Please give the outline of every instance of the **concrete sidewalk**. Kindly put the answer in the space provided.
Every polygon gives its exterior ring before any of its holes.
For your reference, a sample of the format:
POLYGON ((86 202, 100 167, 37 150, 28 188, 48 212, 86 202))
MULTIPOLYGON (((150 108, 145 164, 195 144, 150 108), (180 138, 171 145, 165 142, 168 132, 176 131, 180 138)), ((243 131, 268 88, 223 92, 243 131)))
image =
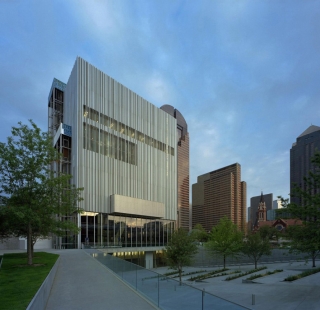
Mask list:
POLYGON ((111 272, 97 261, 91 257, 83 250, 49 250, 48 252, 56 253, 60 255, 60 261, 54 282, 51 290, 46 309, 48 310, 75 309, 93 309, 97 310, 102 309, 132 309, 143 310, 158 309, 155 307, 120 280, 111 272))

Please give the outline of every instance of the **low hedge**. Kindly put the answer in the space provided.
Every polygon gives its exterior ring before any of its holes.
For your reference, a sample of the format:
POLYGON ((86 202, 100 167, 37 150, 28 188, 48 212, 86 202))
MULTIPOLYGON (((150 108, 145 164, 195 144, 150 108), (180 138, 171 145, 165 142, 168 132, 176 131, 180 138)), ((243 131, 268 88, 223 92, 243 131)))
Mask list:
POLYGON ((265 267, 262 267, 255 269, 247 271, 248 272, 241 273, 237 275, 229 277, 228 277, 224 280, 228 281, 236 279, 246 275, 254 273, 258 271, 260 271, 268 268, 264 266, 265 267))
POLYGON ((315 268, 317 269, 313 269, 307 270, 299 274, 292 276, 288 276, 288 277, 284 279, 284 281, 288 281, 291 282, 302 278, 316 273, 320 272, 320 268, 315 268))

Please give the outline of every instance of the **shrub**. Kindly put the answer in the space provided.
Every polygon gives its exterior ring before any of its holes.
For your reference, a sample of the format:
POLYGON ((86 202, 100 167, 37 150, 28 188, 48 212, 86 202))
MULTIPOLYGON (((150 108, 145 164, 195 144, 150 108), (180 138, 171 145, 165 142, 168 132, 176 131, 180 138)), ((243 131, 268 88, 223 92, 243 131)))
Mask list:
POLYGON ((320 268, 316 268, 316 269, 307 270, 299 274, 292 276, 288 276, 288 277, 283 280, 285 281, 294 281, 301 278, 314 274, 320 272, 320 268))
POLYGON ((249 274, 254 273, 258 271, 266 269, 268 267, 262 267, 255 269, 247 271, 248 272, 241 273, 237 275, 229 277, 228 277, 224 280, 228 281, 244 276, 249 274))

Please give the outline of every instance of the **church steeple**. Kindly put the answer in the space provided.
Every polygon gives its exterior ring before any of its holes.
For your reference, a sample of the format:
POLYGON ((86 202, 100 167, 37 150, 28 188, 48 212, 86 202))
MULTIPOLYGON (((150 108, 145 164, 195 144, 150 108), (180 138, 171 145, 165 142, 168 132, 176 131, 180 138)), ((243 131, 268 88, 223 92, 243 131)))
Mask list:
POLYGON ((261 192, 261 196, 260 201, 258 208, 258 221, 266 221, 266 205, 264 201, 264 199, 263 192, 261 192))

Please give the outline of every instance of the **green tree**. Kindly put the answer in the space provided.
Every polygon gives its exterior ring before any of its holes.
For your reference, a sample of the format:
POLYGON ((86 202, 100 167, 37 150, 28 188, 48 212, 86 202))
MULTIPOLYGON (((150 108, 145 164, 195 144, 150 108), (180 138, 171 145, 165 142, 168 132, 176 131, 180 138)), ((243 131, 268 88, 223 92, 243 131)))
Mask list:
POLYGON ((77 224, 70 221, 60 221, 59 218, 66 215, 70 215, 81 211, 77 206, 80 199, 80 191, 83 189, 78 189, 71 185, 71 176, 59 173, 55 173, 50 169, 50 165, 58 164, 60 156, 52 146, 52 140, 47 133, 44 133, 30 120, 31 127, 24 125, 20 122, 18 127, 12 127, 12 136, 8 137, 7 143, 0 143, 0 191, 1 213, 0 218, 5 224, 5 228, 1 235, 5 237, 9 235, 26 237, 27 241, 28 264, 32 265, 33 246, 37 239, 46 237, 53 233, 59 235, 63 235, 67 231, 78 232, 77 224))
POLYGON ((254 259, 255 269, 257 269, 257 264, 260 259, 262 255, 270 255, 271 253, 271 248, 270 244, 269 239, 268 237, 262 237, 260 233, 259 232, 255 233, 252 233, 248 234, 246 238, 244 239, 242 247, 242 253, 250 258, 254 259))
POLYGON ((10 237, 11 236, 10 232, 10 228, 9 219, 5 214, 5 210, 6 210, 4 206, 3 206, 1 202, 0 203, 0 239, 5 239, 10 237))
POLYGON ((312 223, 307 222, 302 225, 293 226, 289 226, 287 230, 287 234, 290 241, 290 248, 289 252, 294 253, 308 253, 312 259, 313 267, 316 267, 315 261, 317 257, 320 253, 320 231, 318 227, 312 223))
POLYGON ((263 226, 259 228, 259 233, 262 238, 268 240, 272 240, 276 239, 277 243, 280 235, 280 232, 274 227, 267 226, 263 226))
POLYGON ((304 178, 305 184, 304 188, 295 185, 291 194, 290 192, 290 197, 298 198, 299 203, 289 202, 289 200, 279 197, 281 199, 283 208, 278 211, 278 213, 285 212, 291 214, 291 217, 302 221, 302 225, 290 226, 287 230, 287 235, 291 243, 290 252, 299 253, 307 253, 311 256, 313 263, 313 267, 315 267, 315 259, 320 253, 320 154, 318 151, 311 161, 313 165, 313 171, 310 171, 308 176, 304 178))
POLYGON ((181 278, 182 270, 183 266, 186 266, 191 264, 192 257, 196 254, 198 250, 196 245, 193 242, 193 237, 189 236, 187 230, 180 228, 174 232, 171 236, 169 241, 166 247, 166 255, 168 259, 168 263, 171 268, 178 270, 179 274, 180 283, 181 285, 181 278))
POLYGON ((226 266, 226 258, 229 256, 234 256, 241 251, 243 236, 242 232, 238 228, 231 220, 226 217, 222 217, 219 222, 218 225, 214 226, 209 237, 209 241, 204 246, 211 252, 219 255, 223 257, 223 261, 224 269, 226 266))
POLYGON ((192 230, 191 233, 191 237, 195 240, 201 242, 206 242, 208 240, 209 236, 208 234, 201 224, 196 224, 192 230))

